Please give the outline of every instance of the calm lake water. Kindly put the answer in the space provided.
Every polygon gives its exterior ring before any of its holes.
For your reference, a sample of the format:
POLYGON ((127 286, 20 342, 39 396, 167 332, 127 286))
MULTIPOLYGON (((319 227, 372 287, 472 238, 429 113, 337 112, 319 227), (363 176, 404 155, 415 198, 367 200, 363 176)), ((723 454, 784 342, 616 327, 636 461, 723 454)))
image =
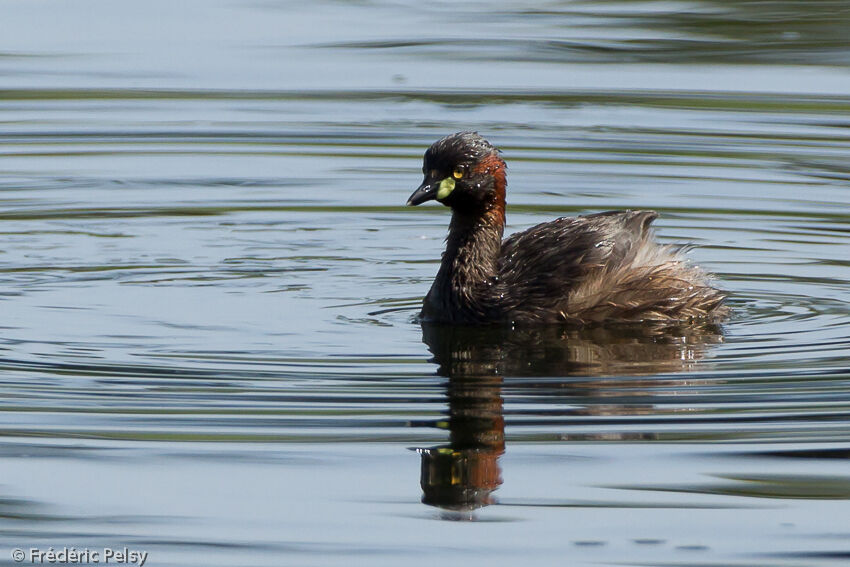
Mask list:
POLYGON ((482 561, 492 565, 839 566, 850 561, 850 25, 850 1, 530 2, 138 2, 0 0, 0 564, 13 564, 11 550, 79 548, 147 550, 147 565, 426 565, 482 561), (559 216, 619 208, 655 208, 660 241, 694 243, 690 258, 717 274, 717 285, 729 291, 734 317, 720 328, 479 331, 419 326, 415 313, 436 271, 449 217, 443 206, 404 207, 408 195, 420 183, 421 154, 436 138, 463 129, 477 129, 503 150, 509 169, 508 233, 559 216))

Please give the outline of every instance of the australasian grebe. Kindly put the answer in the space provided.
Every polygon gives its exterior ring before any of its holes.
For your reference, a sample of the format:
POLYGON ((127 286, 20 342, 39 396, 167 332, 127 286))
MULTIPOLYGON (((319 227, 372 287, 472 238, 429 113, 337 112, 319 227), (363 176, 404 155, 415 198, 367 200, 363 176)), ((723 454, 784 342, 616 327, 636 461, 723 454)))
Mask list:
POLYGON ((725 315, 724 294, 709 285, 705 272, 686 263, 677 247, 656 244, 649 224, 659 215, 653 211, 612 211, 571 218, 566 217, 538 225, 502 240, 505 218, 506 165, 497 149, 475 132, 460 132, 437 141, 425 152, 423 165, 424 181, 407 202, 414 206, 433 199, 453 209, 446 247, 438 273, 424 301, 421 315, 425 321, 468 324, 495 323, 595 323, 641 321, 717 320, 725 315))

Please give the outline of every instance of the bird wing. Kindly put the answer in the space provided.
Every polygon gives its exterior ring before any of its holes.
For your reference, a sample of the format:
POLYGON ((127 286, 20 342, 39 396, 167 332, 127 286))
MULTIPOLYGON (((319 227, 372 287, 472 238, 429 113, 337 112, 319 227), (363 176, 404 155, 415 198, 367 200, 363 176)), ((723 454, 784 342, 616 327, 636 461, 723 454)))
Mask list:
POLYGON ((553 313, 560 313, 563 319, 601 320, 610 316, 609 310, 645 312, 664 308, 670 297, 680 295, 678 289, 690 285, 681 278, 683 264, 675 248, 657 245, 652 239, 651 223, 659 216, 655 211, 612 211, 573 218, 567 217, 539 225, 513 235, 504 241, 500 257, 499 276, 506 297, 517 298, 516 310, 527 311, 534 318, 550 319, 553 313))
POLYGON ((612 211, 584 216, 559 218, 553 221, 537 225, 526 230, 512 235, 503 242, 500 258, 500 276, 503 281, 519 286, 524 282, 533 287, 542 287, 541 292, 551 284, 562 293, 568 283, 594 269, 622 262, 650 237, 650 224, 659 215, 653 211, 612 211))

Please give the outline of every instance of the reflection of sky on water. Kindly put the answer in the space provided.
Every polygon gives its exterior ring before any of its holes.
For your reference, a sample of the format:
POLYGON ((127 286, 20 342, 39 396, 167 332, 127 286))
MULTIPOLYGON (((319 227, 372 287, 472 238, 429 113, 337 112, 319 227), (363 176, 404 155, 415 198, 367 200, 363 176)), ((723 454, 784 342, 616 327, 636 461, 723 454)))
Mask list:
POLYGON ((1 547, 128 546, 149 550, 153 565, 338 564, 362 557, 369 565, 455 561, 573 563, 843 565, 846 502, 848 246, 847 15, 837 2, 626 2, 484 3, 64 2, 0 2, 0 479, 1 547), (410 210, 402 204, 420 179, 421 153, 435 138, 462 128, 479 129, 504 150, 509 166, 508 233, 560 215, 627 207, 658 209, 661 241, 696 243, 691 256, 731 292, 735 315, 714 340, 547 336, 511 336, 464 346, 464 337, 449 337, 447 350, 464 354, 446 367, 412 318, 435 273, 448 218, 439 205, 410 210), (440 522, 441 512, 420 503, 421 458, 407 448, 467 449, 490 434, 503 483, 485 466, 480 476, 499 502, 474 512, 477 523, 440 522), (499 379, 476 390, 447 379, 461 368, 499 379))
POLYGON ((155 2, 149 3, 77 2, 72 10, 59 1, 32 3, 0 2, 3 16, 0 65, 11 76, 16 87, 108 88, 331 89, 604 89, 730 90, 744 92, 787 92, 790 72, 794 75, 793 92, 845 94, 849 83, 840 66, 846 63, 848 43, 845 31, 850 17, 836 2, 708 2, 689 4, 647 2, 601 3, 485 3, 447 4, 318 2, 309 4, 244 2, 155 2))

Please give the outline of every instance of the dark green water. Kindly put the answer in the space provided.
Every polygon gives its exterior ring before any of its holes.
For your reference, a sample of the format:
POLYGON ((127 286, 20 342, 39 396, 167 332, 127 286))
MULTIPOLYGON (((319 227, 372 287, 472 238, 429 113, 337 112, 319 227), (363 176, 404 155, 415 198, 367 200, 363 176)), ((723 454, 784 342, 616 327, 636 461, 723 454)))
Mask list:
POLYGON ((368 2, 86 2, 0 2, 0 564, 12 564, 12 549, 125 548, 150 552, 146 565, 382 565, 484 562, 501 565, 844 566, 850 557, 850 152, 850 1, 458 3, 368 2), (509 166, 508 233, 559 216, 619 208, 655 208, 660 241, 695 243, 690 258, 715 273, 717 285, 729 291, 735 315, 721 328, 641 329, 577 332, 547 329, 498 334, 419 326, 414 315, 437 270, 449 215, 441 206, 404 207, 408 194, 420 183, 421 154, 434 139, 461 129, 477 129, 502 149, 509 166))

